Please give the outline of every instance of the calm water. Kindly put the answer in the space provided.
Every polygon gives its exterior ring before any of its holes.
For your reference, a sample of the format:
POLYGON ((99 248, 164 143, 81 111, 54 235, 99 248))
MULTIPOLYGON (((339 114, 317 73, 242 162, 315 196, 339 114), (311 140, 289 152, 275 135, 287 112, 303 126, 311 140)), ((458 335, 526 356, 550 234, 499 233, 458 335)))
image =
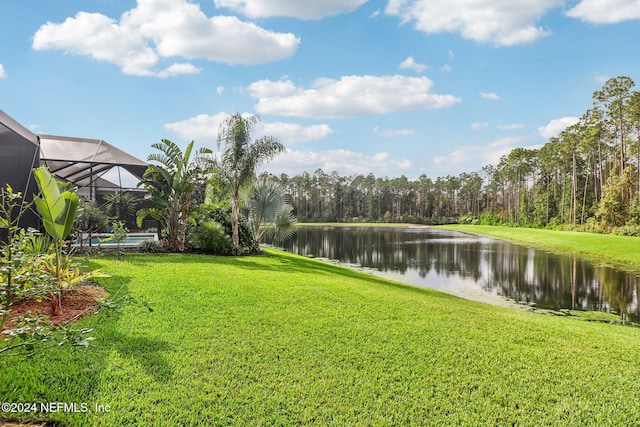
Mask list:
POLYGON ((619 313, 624 319, 637 320, 640 316, 640 308, 637 302, 640 278, 635 275, 603 265, 597 265, 575 256, 560 255, 498 240, 444 230, 424 228, 400 229, 394 228, 300 227, 295 237, 284 245, 285 250, 302 255, 330 259, 349 266, 363 269, 378 275, 414 285, 432 288, 470 299, 504 305, 514 301, 531 304, 538 308, 553 309, 599 310, 619 313))

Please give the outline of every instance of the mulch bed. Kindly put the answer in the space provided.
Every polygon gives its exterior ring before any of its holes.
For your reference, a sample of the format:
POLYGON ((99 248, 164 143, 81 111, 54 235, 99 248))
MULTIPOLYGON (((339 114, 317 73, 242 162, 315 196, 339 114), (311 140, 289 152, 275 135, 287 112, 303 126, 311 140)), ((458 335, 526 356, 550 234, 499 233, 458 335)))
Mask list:
POLYGON ((33 298, 17 303, 12 307, 9 315, 9 319, 2 328, 5 330, 14 327, 13 319, 29 312, 35 315, 38 311, 43 314, 48 315, 51 322, 56 325, 67 323, 94 314, 98 311, 98 306, 97 301, 106 297, 108 293, 103 287, 93 284, 84 284, 62 292, 62 310, 63 314, 60 316, 51 316, 52 310, 50 298, 43 298, 40 302, 33 298))

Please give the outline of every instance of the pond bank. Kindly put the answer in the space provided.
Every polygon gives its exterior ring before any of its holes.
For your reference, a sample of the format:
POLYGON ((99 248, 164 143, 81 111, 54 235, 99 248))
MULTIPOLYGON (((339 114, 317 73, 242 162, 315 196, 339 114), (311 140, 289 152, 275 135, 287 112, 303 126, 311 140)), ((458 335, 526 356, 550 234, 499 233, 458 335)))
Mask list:
POLYGON ((456 225, 434 226, 437 228, 451 230, 476 235, 492 237, 539 248, 543 248, 562 253, 573 253, 582 255, 598 263, 612 264, 625 270, 640 273, 640 238, 635 237, 599 234, 581 232, 494 226, 464 225, 456 225))
POLYGON ((633 260, 640 252, 640 239, 620 236, 521 228, 461 225, 431 227, 408 224, 362 223, 314 223, 302 227, 294 243, 289 244, 284 248, 293 253, 329 259, 336 263, 416 286, 432 288, 468 299, 503 306, 559 316, 576 316, 585 319, 629 324, 638 320, 640 312, 635 301, 640 289, 638 263, 633 260), (492 239, 476 241, 465 241, 469 239, 486 239, 485 235, 492 239), (453 231, 451 236, 439 235, 453 231), (449 244, 458 241, 462 244, 449 244))

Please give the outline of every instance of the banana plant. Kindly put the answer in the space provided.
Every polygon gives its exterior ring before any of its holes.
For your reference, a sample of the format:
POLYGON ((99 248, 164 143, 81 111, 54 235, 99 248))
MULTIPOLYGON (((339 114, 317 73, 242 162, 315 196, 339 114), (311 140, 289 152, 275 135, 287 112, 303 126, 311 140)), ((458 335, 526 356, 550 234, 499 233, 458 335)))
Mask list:
MULTIPOLYGON (((61 284, 62 264, 62 249, 65 238, 70 234, 77 211, 79 200, 77 193, 71 189, 70 183, 62 183, 57 181, 54 176, 46 167, 42 166, 34 170, 34 175, 40 190, 40 195, 34 199, 35 206, 42 219, 45 230, 54 240, 55 254, 55 270, 54 275, 57 283, 61 284)), ((52 300, 52 315, 57 316, 62 314, 60 294, 54 294, 52 300)))

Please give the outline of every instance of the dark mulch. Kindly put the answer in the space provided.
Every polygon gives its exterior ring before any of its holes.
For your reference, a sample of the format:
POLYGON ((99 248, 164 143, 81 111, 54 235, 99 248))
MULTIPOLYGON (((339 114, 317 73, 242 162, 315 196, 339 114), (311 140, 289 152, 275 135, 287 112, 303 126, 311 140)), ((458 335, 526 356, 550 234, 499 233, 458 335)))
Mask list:
POLYGON ((96 313, 99 309, 97 302, 105 297, 109 294, 103 287, 93 284, 85 284, 62 292, 62 308, 63 314, 60 316, 51 316, 52 311, 51 300, 48 296, 39 301, 33 297, 15 304, 11 309, 9 316, 9 320, 4 325, 3 330, 9 329, 15 326, 12 319, 30 312, 34 315, 39 312, 48 316, 50 321, 56 325, 67 323, 96 313))

